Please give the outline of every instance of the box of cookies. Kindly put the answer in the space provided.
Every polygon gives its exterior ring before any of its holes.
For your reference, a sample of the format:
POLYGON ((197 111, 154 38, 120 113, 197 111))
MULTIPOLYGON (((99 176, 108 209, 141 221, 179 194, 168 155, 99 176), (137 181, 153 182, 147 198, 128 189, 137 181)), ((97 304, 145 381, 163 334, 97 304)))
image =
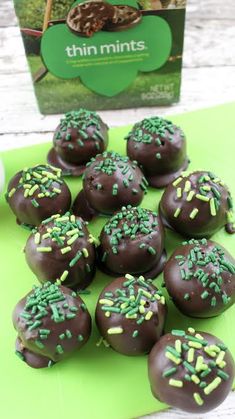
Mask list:
POLYGON ((167 105, 179 101, 180 89, 186 0, 18 0, 14 0, 15 8, 18 19, 36 95, 40 110, 44 114, 63 113, 81 106, 93 110, 115 109, 163 105, 167 105))

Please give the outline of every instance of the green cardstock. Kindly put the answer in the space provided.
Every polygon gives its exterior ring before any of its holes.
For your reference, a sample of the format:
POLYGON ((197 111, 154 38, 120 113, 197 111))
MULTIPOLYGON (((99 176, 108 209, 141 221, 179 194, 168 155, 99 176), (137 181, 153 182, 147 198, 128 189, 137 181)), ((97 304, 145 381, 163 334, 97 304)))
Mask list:
MULTIPOLYGON (((64 79, 70 79, 79 77, 83 84, 88 88, 96 93, 110 97, 114 96, 126 89, 135 79, 139 72, 150 72, 158 69, 163 66, 169 57, 172 45, 172 37, 170 28, 167 22, 163 19, 157 16, 144 16, 139 24, 132 28, 118 32, 111 32, 101 31, 88 38, 73 34, 69 29, 66 24, 60 24, 50 27, 45 33, 42 38, 41 45, 41 55, 45 65, 54 76, 64 79)), ((124 4, 135 5, 135 2, 126 2, 124 4)))
MULTIPOLYGON (((95 346, 100 337, 94 321, 95 306, 100 292, 113 278, 102 273, 98 270, 92 283, 89 287, 91 294, 83 297, 93 318, 93 323, 91 339, 81 350, 76 352, 70 357, 52 368, 37 370, 30 368, 14 354, 16 333, 13 327, 11 318, 14 305, 38 282, 30 270, 26 263, 23 251, 29 232, 18 226, 2 194, 0 198, 0 276, 1 280, 0 307, 0 389, 0 418, 8 419, 132 419, 151 412, 162 410, 167 407, 152 396, 147 373, 147 356, 130 357, 122 355, 109 348, 95 346)), ((213 171, 226 182, 235 198, 234 157, 235 153, 234 126, 235 103, 206 110, 170 117, 172 121, 181 126, 186 133, 188 153, 191 162, 188 170, 204 169, 213 171)), ((180 329, 191 326, 198 330, 210 332, 223 340, 235 358, 234 320, 235 316, 235 305, 218 317, 207 319, 198 319, 185 316, 178 311, 167 295, 166 290, 162 289, 166 299, 168 311, 165 333, 174 328, 180 329)), ((6 184, 15 173, 23 168, 46 162, 46 155, 51 146, 50 143, 5 152, 2 156, 6 171, 6 184)), ((109 149, 125 155, 126 143, 124 139, 131 127, 111 128, 109 149)), ((235 257, 235 236, 226 234, 223 228, 214 235, 213 239, 225 247, 235 257)), ((156 211, 163 191, 149 188, 141 206, 156 211)), ((167 229, 165 243, 168 257, 183 240, 181 236, 167 229)), ((87 226, 94 236, 98 237, 102 227, 108 218, 98 217, 87 226)), ((82 186, 81 178, 70 178, 66 179, 74 198, 82 186)), ((160 288, 163 278, 162 273, 153 283, 160 288)))

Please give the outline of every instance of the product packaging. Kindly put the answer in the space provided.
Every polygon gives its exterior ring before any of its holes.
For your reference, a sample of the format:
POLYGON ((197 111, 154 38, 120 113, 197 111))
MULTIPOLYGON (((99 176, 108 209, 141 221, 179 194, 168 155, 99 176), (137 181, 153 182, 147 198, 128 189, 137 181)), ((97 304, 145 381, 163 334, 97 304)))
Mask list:
POLYGON ((80 0, 76 1, 66 0, 14 0, 15 8, 18 18, 28 61, 40 110, 44 114, 62 113, 82 107, 93 110, 117 109, 171 104, 179 100, 180 90, 186 0, 80 0))

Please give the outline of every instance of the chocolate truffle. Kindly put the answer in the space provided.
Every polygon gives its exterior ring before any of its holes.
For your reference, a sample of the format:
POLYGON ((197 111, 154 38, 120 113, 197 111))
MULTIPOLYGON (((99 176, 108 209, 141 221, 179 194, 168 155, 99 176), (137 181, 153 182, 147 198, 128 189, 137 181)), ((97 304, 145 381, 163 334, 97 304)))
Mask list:
POLYGON ((152 347, 162 334, 167 310, 164 298, 161 293, 151 282, 151 280, 146 280, 141 275, 138 279, 128 274, 124 277, 119 277, 105 287, 99 297, 96 309, 96 322, 101 335, 110 346, 115 350, 125 355, 140 355, 148 353, 152 347))
POLYGON ((70 30, 74 33, 81 36, 91 37, 96 32, 100 31, 104 26, 107 21, 113 19, 115 15, 115 8, 111 4, 101 1, 86 1, 86 2, 78 4, 69 11, 66 22, 70 30))
POLYGON ((166 254, 164 248, 164 230, 161 221, 156 213, 150 210, 128 206, 129 207, 123 207, 121 211, 117 212, 104 226, 100 235, 100 244, 97 250, 101 269, 110 274, 116 276, 128 272, 132 274, 142 275, 148 278, 155 278, 163 269, 164 263, 166 258, 166 254))
POLYGON ((177 248, 168 261, 164 269, 164 276, 165 284, 169 294, 180 311, 187 315, 194 317, 212 317, 220 314, 231 306, 235 301, 235 260, 222 246, 217 243, 205 239, 199 240, 192 239, 188 242, 184 242, 183 245, 177 248))
POLYGON ((172 332, 165 335, 155 344, 150 353, 148 366, 149 368, 149 377, 153 395, 162 402, 174 407, 193 413, 201 413, 209 411, 215 408, 224 401, 232 387, 235 367, 233 359, 231 354, 223 343, 216 337, 210 334, 202 332, 196 332, 193 328, 189 328, 186 332, 182 330, 172 330, 172 332))
POLYGON ((147 182, 142 172, 135 161, 130 161, 128 157, 123 157, 117 153, 109 151, 98 155, 89 162, 83 176, 83 189, 78 195, 73 205, 73 210, 75 214, 80 215, 84 220, 89 220, 100 213, 110 215, 124 206, 129 204, 135 206, 140 204, 147 190, 147 182))
POLYGON ((114 17, 111 19, 107 20, 103 29, 109 31, 119 31, 126 30, 135 26, 141 21, 142 17, 141 11, 133 7, 126 5, 116 5, 114 6, 115 12, 114 17))
POLYGON ((73 111, 66 113, 64 117, 60 120, 60 123, 56 129, 53 139, 54 146, 50 151, 48 155, 48 162, 53 165, 62 169, 64 175, 69 175, 78 176, 83 173, 87 162, 98 153, 102 152, 107 148, 108 142, 108 127, 102 120, 96 112, 92 112, 84 109, 80 109, 77 111, 73 111))
POLYGON ((162 196, 159 206, 159 213, 165 226, 176 231, 184 236, 198 238, 208 238, 225 226, 227 232, 234 233, 235 230, 232 221, 233 214, 232 209, 232 202, 231 195, 227 187, 217 176, 210 172, 206 171, 196 171, 189 174, 183 174, 167 187, 162 196))
POLYGON ((41 283, 48 281, 54 282, 59 281, 64 285, 71 288, 82 289, 87 287, 91 282, 95 273, 95 249, 92 236, 89 233, 84 221, 79 217, 67 213, 63 215, 56 214, 45 220, 38 226, 29 237, 25 249, 25 254, 26 260, 30 268, 37 277, 41 283))
POLYGON ((39 287, 35 287, 32 291, 19 301, 14 310, 13 315, 13 323, 18 335, 16 342, 16 354, 31 367, 36 368, 50 367, 55 363, 65 358, 72 352, 79 349, 86 343, 90 336, 91 332, 91 317, 83 301, 76 293, 65 287, 48 282, 39 287))
POLYGON ((71 194, 68 187, 61 177, 61 170, 52 166, 42 164, 30 168, 26 168, 16 174, 10 181, 6 195, 6 199, 10 207, 17 219, 17 223, 23 225, 31 227, 39 225, 41 221, 56 213, 63 214, 71 207, 71 194))
POLYGON ((150 185, 156 188, 161 188, 166 186, 179 176, 181 172, 187 168, 189 161, 186 155, 186 145, 185 136, 182 130, 171 122, 156 116, 156 117, 147 118, 135 124, 133 128, 127 136, 127 154, 132 160, 136 160, 142 169, 150 185))

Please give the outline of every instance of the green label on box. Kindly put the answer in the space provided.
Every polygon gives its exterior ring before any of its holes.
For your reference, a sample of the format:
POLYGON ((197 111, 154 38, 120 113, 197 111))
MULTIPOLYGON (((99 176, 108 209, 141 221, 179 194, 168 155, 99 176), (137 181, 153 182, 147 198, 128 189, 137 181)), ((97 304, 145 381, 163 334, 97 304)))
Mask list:
POLYGON ((170 28, 167 22, 163 19, 157 16, 144 16, 139 24, 135 27, 119 32, 109 32, 101 31, 88 38, 73 34, 69 29, 66 24, 59 24, 51 27, 44 33, 41 43, 41 54, 45 65, 51 73, 60 78, 69 79, 80 77, 83 84, 91 90, 99 94, 111 97, 119 93, 125 89, 133 82, 136 77, 138 72, 149 72, 157 69, 163 66, 169 57, 172 45, 172 37, 170 28))

